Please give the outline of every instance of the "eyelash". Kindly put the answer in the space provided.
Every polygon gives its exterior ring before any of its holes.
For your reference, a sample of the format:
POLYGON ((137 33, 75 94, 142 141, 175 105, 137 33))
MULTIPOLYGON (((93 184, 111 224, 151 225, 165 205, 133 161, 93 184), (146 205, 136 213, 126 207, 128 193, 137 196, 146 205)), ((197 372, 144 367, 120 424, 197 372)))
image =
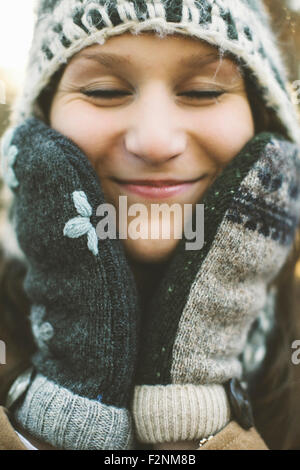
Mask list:
MULTIPOLYGON (((90 97, 96 98, 111 99, 125 96, 130 94, 126 91, 110 89, 112 90, 82 90, 81 92, 87 96, 90 97)), ((181 93, 180 96, 185 95, 183 96, 188 96, 192 99, 209 98, 217 98, 224 94, 224 91, 199 91, 193 90, 195 91, 190 91, 185 93, 181 93)))

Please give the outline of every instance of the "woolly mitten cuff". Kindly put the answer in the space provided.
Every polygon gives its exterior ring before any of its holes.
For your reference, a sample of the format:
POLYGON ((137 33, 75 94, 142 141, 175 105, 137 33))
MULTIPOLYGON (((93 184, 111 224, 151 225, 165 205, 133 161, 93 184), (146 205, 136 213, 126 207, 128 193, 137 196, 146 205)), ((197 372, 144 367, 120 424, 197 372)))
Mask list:
POLYGON ((27 391, 24 401, 14 409, 14 420, 33 436, 58 448, 66 450, 126 450, 134 448, 133 422, 128 410, 111 406, 79 396, 49 380, 41 374, 37 374, 27 391))
POLYGON ((148 385, 136 386, 132 406, 133 416, 138 440, 145 443, 173 442, 198 440, 219 432, 230 420, 230 405, 224 387, 218 384, 206 385, 187 385, 171 384, 166 386, 160 385, 152 386, 148 385))

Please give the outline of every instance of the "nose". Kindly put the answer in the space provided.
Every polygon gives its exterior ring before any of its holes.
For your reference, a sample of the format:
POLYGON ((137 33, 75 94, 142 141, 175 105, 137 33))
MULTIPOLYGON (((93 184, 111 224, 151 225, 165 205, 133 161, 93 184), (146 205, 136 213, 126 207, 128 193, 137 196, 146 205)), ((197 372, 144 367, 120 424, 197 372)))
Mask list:
POLYGON ((156 85, 157 86, 148 87, 146 91, 138 97, 129 114, 127 124, 127 130, 125 136, 125 144, 127 152, 136 157, 142 159, 149 164, 156 165, 166 162, 171 159, 180 155, 184 152, 186 145, 186 136, 178 113, 175 108, 175 104, 169 96, 164 87, 156 85))

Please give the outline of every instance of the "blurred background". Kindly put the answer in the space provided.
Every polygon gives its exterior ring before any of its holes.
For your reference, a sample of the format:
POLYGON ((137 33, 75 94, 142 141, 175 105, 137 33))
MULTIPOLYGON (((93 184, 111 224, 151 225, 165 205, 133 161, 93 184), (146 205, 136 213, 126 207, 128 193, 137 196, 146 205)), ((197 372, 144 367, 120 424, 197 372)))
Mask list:
POLYGON ((0 101, 0 136, 8 123, 7 120, 11 105, 16 93, 22 85, 27 57, 32 37, 34 20, 34 16, 33 9, 35 0, 0 0, 0 101))

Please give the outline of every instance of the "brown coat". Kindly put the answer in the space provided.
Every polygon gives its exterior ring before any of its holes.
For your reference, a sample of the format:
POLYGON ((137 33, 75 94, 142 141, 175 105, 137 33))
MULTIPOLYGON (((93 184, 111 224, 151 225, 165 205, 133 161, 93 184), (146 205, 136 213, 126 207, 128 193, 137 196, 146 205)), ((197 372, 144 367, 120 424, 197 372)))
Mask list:
MULTIPOLYGON (((268 450, 267 446, 254 428, 246 431, 239 426, 236 422, 232 421, 221 431, 211 439, 201 446, 198 450, 268 450)), ((12 426, 9 412, 4 406, 0 406, 0 450, 27 450, 12 426)), ((24 361, 16 362, 14 366, 0 366, 0 396, 2 400, 0 404, 4 405, 7 392, 10 386, 14 380, 24 369, 28 367, 28 361, 24 361)), ((54 448, 43 443, 38 442, 27 435, 22 430, 18 429, 24 437, 28 439, 32 444, 40 450, 55 450, 54 448)))
MULTIPOLYGON (((264 442, 254 428, 252 428, 248 431, 243 430, 236 422, 232 421, 220 432, 205 444, 200 447, 196 450, 268 450, 264 442)), ((19 438, 9 420, 9 413, 7 409, 3 407, 0 407, 0 450, 27 450, 25 446, 19 438)), ((40 450, 56 450, 51 447, 38 442, 30 438, 31 443, 40 450)))

